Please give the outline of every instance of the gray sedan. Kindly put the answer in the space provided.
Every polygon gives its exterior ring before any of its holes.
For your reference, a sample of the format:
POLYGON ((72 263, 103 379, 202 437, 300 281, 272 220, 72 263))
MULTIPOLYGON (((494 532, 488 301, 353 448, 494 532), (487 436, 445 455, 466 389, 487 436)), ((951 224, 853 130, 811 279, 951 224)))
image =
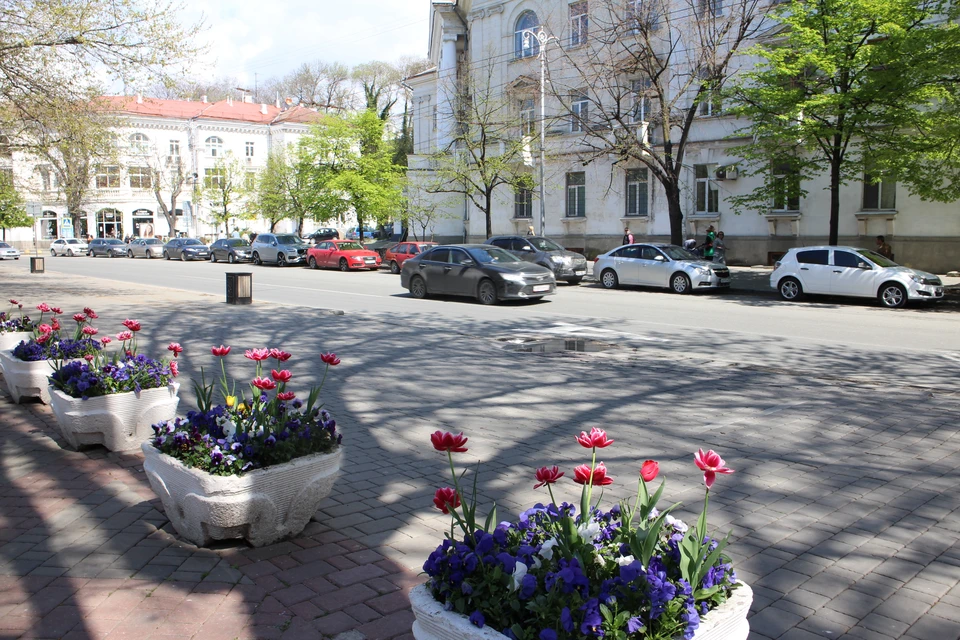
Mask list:
POLYGON ((205 260, 209 259, 209 251, 208 247, 195 238, 177 238, 169 241, 163 247, 163 257, 168 260, 178 258, 182 261, 193 260, 205 260))
POLYGON ((161 240, 154 238, 142 238, 133 240, 127 244, 127 254, 129 258, 142 257, 149 258, 160 258, 163 252, 163 244, 161 240))
POLYGON ((636 285, 668 288, 679 295, 700 289, 725 288, 730 286, 730 272, 726 265, 702 260, 679 246, 667 244, 633 244, 623 246, 601 255, 595 260, 594 273, 604 288, 612 289, 622 285, 636 285))

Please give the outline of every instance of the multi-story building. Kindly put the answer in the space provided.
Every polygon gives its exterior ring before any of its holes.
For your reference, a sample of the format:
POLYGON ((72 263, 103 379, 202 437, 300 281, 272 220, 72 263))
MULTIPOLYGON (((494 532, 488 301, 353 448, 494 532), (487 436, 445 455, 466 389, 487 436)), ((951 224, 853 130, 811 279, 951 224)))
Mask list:
MULTIPOLYGON (((554 52, 545 56, 549 79, 569 79, 571 53, 593 38, 592 5, 602 0, 572 0, 560 3, 543 0, 432 0, 429 56, 435 67, 407 80, 414 93, 414 153, 409 160, 412 183, 430 180, 438 151, 448 149, 455 138, 461 93, 455 88, 468 70, 489 67, 484 72, 504 103, 512 103, 519 122, 515 136, 529 134, 525 124, 540 125, 539 44, 525 34, 540 31, 555 37, 547 44, 554 52)), ((530 226, 570 247, 597 253, 619 245, 626 226, 638 239, 670 241, 670 221, 663 189, 642 164, 596 154, 584 161, 586 110, 594 108, 589 99, 569 95, 563 100, 549 83, 545 95, 544 229, 540 228, 538 190, 514 192, 510 187, 497 188, 492 215, 492 233, 524 233, 530 226)), ((724 113, 720 100, 700 100, 681 172, 684 237, 695 236, 701 241, 709 224, 725 232, 728 260, 749 264, 768 264, 790 247, 826 243, 829 227, 829 194, 827 175, 804 184, 805 197, 776 198, 760 210, 735 214, 729 198, 753 192, 761 178, 743 176, 732 148, 745 142, 732 136, 743 123, 724 113)), ((886 235, 900 263, 941 272, 960 266, 960 217, 957 203, 924 202, 891 180, 875 181, 867 176, 844 185, 840 195, 839 243, 873 247, 876 235, 886 235)), ((436 223, 435 236, 444 241, 482 241, 485 236, 485 216, 466 197, 443 195, 445 213, 436 223)), ((659 144, 654 126, 647 130, 643 110, 647 103, 641 86, 635 106, 638 135, 648 136, 650 146, 659 144)), ((717 15, 725 10, 722 2, 703 0, 686 5, 717 15)), ((536 147, 525 159, 533 177, 537 177, 536 147)), ((582 78, 585 92, 596 90, 587 78, 582 78)), ((624 0, 627 11, 641 3, 624 0)), ((744 55, 735 64, 751 64, 744 55)))
MULTIPOLYGON (((8 230, 8 237, 21 244, 33 243, 34 231, 41 246, 58 237, 85 237, 168 236, 170 226, 159 210, 155 186, 169 206, 171 188, 178 183, 180 188, 175 211, 177 232, 197 236, 223 234, 223 225, 212 225, 209 209, 199 191, 222 178, 224 158, 229 158, 252 178, 264 167, 269 153, 295 143, 309 131, 309 124, 319 117, 316 111, 299 106, 285 107, 253 103, 249 97, 210 103, 138 97, 112 96, 104 99, 120 124, 114 132, 117 143, 116 159, 97 165, 83 208, 79 230, 74 228, 53 167, 29 153, 16 150, 0 153, 0 170, 6 171, 32 210, 39 213, 35 229, 8 230)), ((267 230, 263 220, 244 220, 241 225, 255 231, 267 230)), ((239 215, 243 202, 235 204, 239 215)))

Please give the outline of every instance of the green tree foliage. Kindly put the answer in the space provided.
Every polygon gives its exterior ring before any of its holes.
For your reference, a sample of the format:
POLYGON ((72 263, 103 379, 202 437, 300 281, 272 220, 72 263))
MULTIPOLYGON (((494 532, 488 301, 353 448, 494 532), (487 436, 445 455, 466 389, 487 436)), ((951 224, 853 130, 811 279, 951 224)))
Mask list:
POLYGON ((960 34, 957 23, 943 20, 948 4, 937 0, 819 0, 812 2, 794 0, 777 6, 772 15, 780 28, 752 51, 761 62, 744 76, 732 92, 737 104, 731 110, 751 122, 738 133, 752 139, 734 151, 746 159, 745 173, 763 176, 763 184, 747 196, 731 199, 737 209, 769 209, 771 201, 803 195, 803 181, 828 171, 830 202, 829 243, 837 244, 841 186, 869 174, 874 180, 891 174, 910 191, 927 198, 948 200, 960 197, 960 152, 956 136, 960 114, 956 69, 960 69, 960 34))
POLYGON ((34 225, 34 219, 26 213, 23 199, 14 186, 6 173, 0 173, 0 228, 3 232, 3 239, 6 240, 6 232, 7 228, 28 227, 34 225))
POLYGON ((301 147, 292 147, 270 154, 265 168, 258 178, 253 210, 269 223, 271 233, 279 221, 286 219, 293 219, 297 221, 297 233, 302 235, 304 219, 311 215, 311 195, 310 187, 311 167, 308 156, 301 147))
POLYGON ((256 192, 256 177, 254 173, 246 170, 242 162, 230 152, 216 160, 213 168, 206 170, 199 190, 200 196, 209 209, 210 219, 215 226, 223 223, 225 232, 229 234, 229 224, 231 219, 250 217, 254 210, 249 197, 256 192))

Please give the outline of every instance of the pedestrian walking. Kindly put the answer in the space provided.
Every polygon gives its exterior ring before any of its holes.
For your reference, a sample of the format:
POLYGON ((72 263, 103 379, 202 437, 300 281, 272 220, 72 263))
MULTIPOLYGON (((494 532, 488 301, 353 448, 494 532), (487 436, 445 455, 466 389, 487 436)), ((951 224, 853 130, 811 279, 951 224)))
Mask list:
POLYGON ((634 244, 634 237, 627 226, 624 230, 624 235, 622 239, 622 245, 634 244))
POLYGON ((891 260, 895 258, 891 247, 885 240, 885 236, 879 234, 876 239, 877 253, 891 260))
POLYGON ((713 249, 714 253, 713 257, 713 261, 718 263, 725 264, 725 248, 724 232, 720 231, 717 235, 713 242, 713 249))
POLYGON ((535 235, 535 231, 533 225, 528 225, 528 229, 526 234, 529 238, 529 236, 533 236, 535 235))
POLYGON ((702 254, 704 259, 712 262, 714 253, 714 241, 716 234, 714 226, 710 225, 707 230, 705 241, 702 247, 702 254))

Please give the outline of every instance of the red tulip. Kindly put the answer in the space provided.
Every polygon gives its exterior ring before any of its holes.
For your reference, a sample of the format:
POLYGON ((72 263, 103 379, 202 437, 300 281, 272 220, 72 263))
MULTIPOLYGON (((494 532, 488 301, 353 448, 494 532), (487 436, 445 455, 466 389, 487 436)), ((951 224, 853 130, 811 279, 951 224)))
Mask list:
POLYGON ((283 370, 279 371, 275 370, 271 370, 271 375, 276 382, 287 383, 292 377, 292 373, 288 370, 283 370))
POLYGON ((78 313, 73 315, 73 319, 78 323, 82 323, 87 319, 85 315, 81 313, 78 313))
POLYGON ((89 307, 85 307, 83 311, 85 315, 91 319, 96 319, 100 316, 96 313, 90 308, 89 307))
POLYGON ((704 470, 704 481, 708 490, 712 487, 717 473, 726 474, 734 473, 734 470, 727 468, 723 459, 714 450, 709 450, 705 453, 700 448, 694 457, 695 463, 699 469, 704 470))
POLYGON ((116 334, 116 339, 120 341, 127 341, 133 339, 133 333, 130 331, 124 331, 116 334))
POLYGON ((57 331, 61 329, 61 325, 56 317, 54 317, 51 324, 53 331, 57 331))
POLYGON ((138 320, 125 319, 122 324, 128 329, 132 332, 138 332, 141 328, 141 324, 138 320))
POLYGON ((335 366, 340 364, 341 360, 332 351, 327 353, 320 354, 320 357, 323 362, 330 366, 335 366))
POLYGON ((18 305, 20 304, 19 301, 18 301, 14 299, 9 299, 10 304, 14 305, 18 305))
POLYGON ((170 368, 171 374, 173 377, 177 377, 179 372, 178 369, 178 362, 176 361, 171 361, 169 366, 170 368))
POLYGON ((93 327, 88 326, 84 326, 81 332, 85 335, 90 336, 96 335, 98 333, 98 329, 93 327))
POLYGON ((50 334, 53 330, 53 328, 49 325, 44 323, 44 324, 39 325, 39 327, 37 327, 38 331, 42 334, 50 334))
POLYGON ((53 314, 58 315, 62 314, 62 309, 59 307, 51 307, 51 310, 53 314))
POLYGON ((585 448, 604 448, 615 442, 611 439, 608 439, 604 430, 594 427, 589 434, 582 431, 580 435, 577 437, 577 441, 585 448))
POLYGON ((51 311, 51 307, 46 303, 45 302, 38 305, 37 304, 37 309, 41 311, 42 313, 49 312, 51 311))
POLYGON ((431 441, 435 449, 439 451, 456 452, 466 452, 468 449, 464 446, 469 439, 461 433, 455 435, 449 432, 442 432, 438 430, 431 435, 431 441))
POLYGON ((288 360, 292 357, 292 354, 275 348, 270 348, 270 357, 274 358, 280 362, 284 362, 288 360))
POLYGON ((101 344, 104 346, 108 345, 113 340, 109 337, 104 337, 100 339, 101 344))
POLYGON ((295 399, 296 395, 294 392, 281 392, 277 394, 277 398, 282 401, 289 401, 295 399))
POLYGON ((253 379, 252 384, 255 387, 262 390, 271 390, 276 388, 276 383, 268 378, 263 378, 259 377, 253 379))
POLYGON ((229 354, 231 350, 231 346, 226 346, 226 347, 221 344, 219 347, 211 347, 211 353, 215 356, 219 357, 223 357, 229 354))
MULTIPOLYGON (((603 462, 599 462, 593 471, 592 476, 592 485, 597 486, 605 486, 613 483, 612 477, 607 476, 607 471, 603 462)), ((590 482, 591 478, 591 474, 590 465, 585 464, 579 466, 574 469, 574 482, 578 484, 586 484, 590 482)))
POLYGON ((88 363, 93 361, 94 357, 93 355, 89 354, 83 356, 83 359, 87 361, 88 363))
POLYGON ((44 344, 50 339, 52 334, 48 333, 41 335, 35 339, 36 343, 40 344, 44 344))
POLYGON ((457 492, 453 488, 445 487, 443 488, 438 488, 435 494, 434 501, 435 506, 444 514, 449 514, 450 509, 455 509, 461 506, 461 501, 457 492))
POLYGON ((564 472, 560 471, 558 466, 553 466, 552 468, 544 467, 539 468, 536 472, 536 478, 538 483, 534 485, 534 490, 545 485, 555 483, 563 476, 565 475, 564 472))
POLYGON ((267 359, 269 356, 269 349, 254 349, 245 351, 245 357, 258 362, 267 359))
POLYGON ((183 352, 184 350, 180 344, 175 342, 169 344, 167 348, 169 351, 173 352, 174 357, 177 358, 179 354, 183 352))
POLYGON ((646 460, 642 465, 640 475, 644 482, 651 482, 656 478, 659 472, 659 462, 652 460, 646 460))

